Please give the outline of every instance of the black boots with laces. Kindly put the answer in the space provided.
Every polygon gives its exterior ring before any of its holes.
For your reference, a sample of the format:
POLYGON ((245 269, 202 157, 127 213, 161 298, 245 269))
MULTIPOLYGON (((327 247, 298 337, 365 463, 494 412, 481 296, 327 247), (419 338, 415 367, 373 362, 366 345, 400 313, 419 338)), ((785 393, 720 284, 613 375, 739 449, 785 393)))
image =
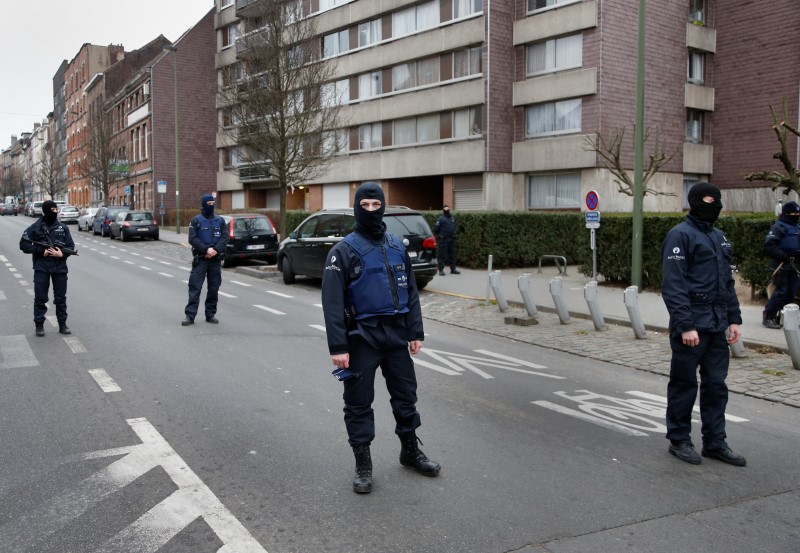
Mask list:
POLYGON ((372 489, 372 464, 369 444, 368 445, 352 446, 356 462, 355 475, 352 482, 354 492, 362 494, 370 493, 372 489))
POLYGON ((401 443, 401 450, 399 459, 401 464, 414 470, 426 476, 437 476, 440 471, 441 466, 427 458, 425 454, 418 448, 418 443, 422 443, 413 431, 399 436, 401 443))

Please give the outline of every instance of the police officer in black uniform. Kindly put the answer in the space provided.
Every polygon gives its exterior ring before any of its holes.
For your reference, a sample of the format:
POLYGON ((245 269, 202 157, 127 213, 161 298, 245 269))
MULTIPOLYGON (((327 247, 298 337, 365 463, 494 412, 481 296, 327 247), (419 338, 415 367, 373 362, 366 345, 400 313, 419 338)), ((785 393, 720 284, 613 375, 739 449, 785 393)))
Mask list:
POLYGON ((785 305, 794 302, 794 298, 800 283, 800 276, 797 272, 800 268, 800 228, 798 224, 800 220, 800 205, 792 200, 783 205, 780 217, 771 227, 765 239, 763 250, 772 258, 771 265, 773 272, 772 281, 776 287, 763 311, 762 325, 768 328, 775 329, 781 328, 779 313, 785 305))
POLYGON ((713 226, 722 208, 721 193, 717 187, 709 183, 699 183, 691 188, 688 194, 690 211, 685 221, 671 228, 662 246, 663 272, 662 295, 670 315, 669 327, 672 356, 667 395, 667 437, 671 443, 668 451, 680 460, 692 464, 701 464, 701 458, 694 449, 691 438, 691 418, 698 387, 696 371, 700 368, 700 395, 701 429, 703 445, 702 455, 736 466, 745 466, 745 458, 732 452, 726 442, 725 419, 728 391, 725 381, 729 365, 728 345, 740 340, 741 313, 731 269, 731 245, 725 234, 713 226))
POLYGON ((223 218, 214 213, 215 199, 211 194, 202 196, 201 205, 201 213, 194 217, 189 224, 188 237, 194 258, 188 284, 189 292, 189 300, 185 310, 185 319, 181 322, 182 326, 192 325, 198 311, 200 296, 203 284, 207 280, 207 291, 205 303, 205 321, 216 325, 219 321, 215 316, 217 310, 218 292, 222 280, 221 263, 229 238, 223 218))
POLYGON ((66 298, 68 274, 67 259, 71 255, 61 249, 74 250, 74 243, 68 228, 58 220, 58 205, 54 202, 49 200, 42 203, 42 217, 26 229, 21 238, 19 246, 22 251, 32 255, 34 274, 34 320, 36 336, 45 336, 44 324, 51 279, 53 284, 53 298, 60 334, 72 334, 67 325, 67 309, 66 298))
POLYGON ((438 251, 438 263, 439 275, 444 276, 445 274, 444 270, 445 264, 449 264, 451 274, 461 274, 456 268, 456 255, 455 251, 456 241, 456 224, 455 217, 451 214, 449 205, 444 205, 442 214, 435 224, 434 233, 437 237, 439 250, 438 251))
POLYGON ((440 465, 428 459, 419 448, 415 430, 421 425, 420 416, 416 409, 417 385, 413 362, 409 354, 415 354, 421 349, 424 333, 418 294, 410 259, 400 238, 387 232, 383 220, 385 201, 381 187, 376 182, 366 182, 357 189, 354 202, 355 230, 329 251, 322 283, 322 298, 329 350, 334 367, 348 370, 353 376, 344 380, 344 420, 356 462, 356 472, 352 483, 355 493, 369 493, 372 488, 372 469, 370 446, 375 434, 373 408, 375 375, 379 365, 385 379, 396 424, 395 431, 401 442, 400 463, 426 476, 436 476, 440 470, 440 465))

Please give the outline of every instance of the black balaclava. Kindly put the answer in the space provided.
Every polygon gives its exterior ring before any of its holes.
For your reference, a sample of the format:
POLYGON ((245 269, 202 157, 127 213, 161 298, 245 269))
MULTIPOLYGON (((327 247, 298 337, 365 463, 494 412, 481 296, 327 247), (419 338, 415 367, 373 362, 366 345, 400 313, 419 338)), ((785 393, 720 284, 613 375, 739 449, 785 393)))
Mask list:
POLYGON ((794 201, 790 201, 783 205, 780 220, 788 224, 794 225, 798 225, 800 221, 800 215, 791 215, 794 214, 800 214, 800 204, 794 201))
POLYGON ((202 196, 201 203, 202 214, 207 218, 212 218, 214 214, 214 198, 211 194, 207 194, 202 196))
POLYGON ((452 217, 449 206, 445 205, 443 208, 443 215, 446 217, 452 217))
POLYGON ((717 187, 709 183, 698 183, 691 188, 688 193, 688 201, 690 208, 689 214, 698 220, 712 224, 716 221, 722 208, 721 193, 717 187), (714 198, 714 203, 707 203, 702 200, 706 195, 714 198))
POLYGON ((383 190, 375 181, 369 181, 364 183, 356 190, 354 200, 355 230, 372 241, 378 241, 383 238, 386 228, 385 224, 382 221, 385 209, 385 199, 383 190), (369 211, 361 208, 360 202, 365 199, 376 200, 381 200, 381 208, 374 211, 369 211))
POLYGON ((45 221, 49 226, 55 223, 57 219, 57 212, 53 212, 51 208, 58 208, 57 204, 53 200, 49 200, 42 203, 42 211, 43 217, 45 221))

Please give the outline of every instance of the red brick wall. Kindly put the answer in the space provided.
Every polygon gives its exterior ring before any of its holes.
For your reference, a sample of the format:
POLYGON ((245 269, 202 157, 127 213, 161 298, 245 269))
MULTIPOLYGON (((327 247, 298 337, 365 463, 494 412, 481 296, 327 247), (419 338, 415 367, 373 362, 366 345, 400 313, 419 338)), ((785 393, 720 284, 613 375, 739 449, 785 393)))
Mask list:
POLYGON ((486 167, 487 171, 511 172, 511 153, 514 134, 513 86, 516 60, 513 44, 513 25, 516 5, 520 0, 494 0, 485 14, 487 42, 484 47, 483 58, 483 69, 487 90, 487 107, 484 111, 484 116, 488 121, 484 135, 487 142, 487 154, 486 167), (487 62, 487 56, 490 51, 491 63, 487 62))

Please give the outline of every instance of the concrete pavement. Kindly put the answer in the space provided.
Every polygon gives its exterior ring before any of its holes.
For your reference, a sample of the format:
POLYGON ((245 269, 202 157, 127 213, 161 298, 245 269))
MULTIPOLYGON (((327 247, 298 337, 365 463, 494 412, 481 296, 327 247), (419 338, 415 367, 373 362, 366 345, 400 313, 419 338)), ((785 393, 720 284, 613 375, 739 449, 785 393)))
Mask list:
MULTIPOLYGON (((637 339, 631 327, 621 288, 600 283, 597 289, 597 302, 604 317, 606 330, 596 331, 584 296, 584 287, 592 278, 577 273, 577 267, 568 267, 566 277, 551 265, 543 268, 508 269, 501 271, 502 291, 511 308, 511 313, 503 313, 487 298, 494 299, 488 288, 488 270, 460 269, 460 275, 436 276, 420 297, 425 318, 519 341, 663 375, 669 375, 670 351, 667 332, 668 314, 660 294, 646 291, 638 293, 639 312, 647 329, 645 339, 637 339), (526 317, 516 279, 525 272, 530 275, 532 298, 538 309, 537 324, 529 327, 505 323, 507 315, 526 317), (549 292, 551 280, 559 277, 561 281, 564 301, 570 315, 570 324, 561 324, 549 292)), ((732 358, 728 382, 730 391, 781 403, 800 408, 800 371, 793 369, 782 330, 767 329, 761 326, 762 305, 749 302, 740 292, 743 320, 742 331, 746 348, 746 358, 732 358)), ((162 228, 160 234, 162 240, 186 244, 186 233, 176 234, 173 230, 162 228)), ((253 276, 266 276, 262 269, 253 266, 236 269, 253 276)))

